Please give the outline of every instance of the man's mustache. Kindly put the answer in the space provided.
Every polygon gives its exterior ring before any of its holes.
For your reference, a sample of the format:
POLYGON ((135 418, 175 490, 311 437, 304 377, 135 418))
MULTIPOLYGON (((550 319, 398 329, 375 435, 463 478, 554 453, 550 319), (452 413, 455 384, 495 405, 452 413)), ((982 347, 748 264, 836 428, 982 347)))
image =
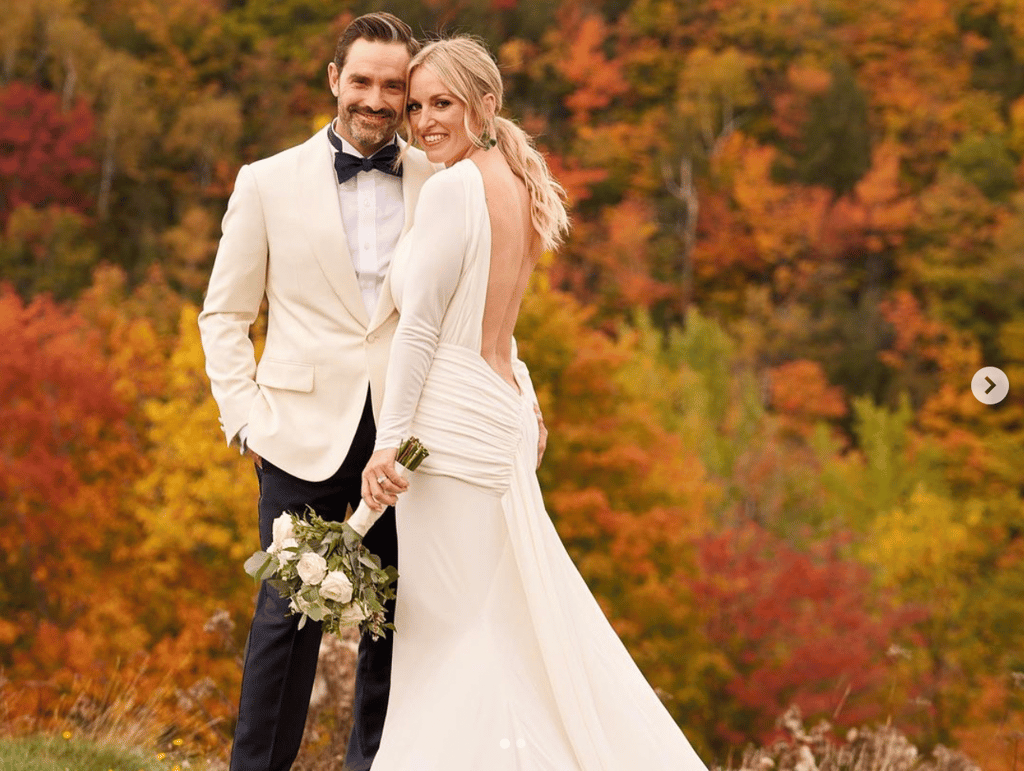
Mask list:
POLYGON ((374 110, 367 108, 361 108, 354 106, 348 108, 348 111, 353 114, 363 114, 378 117, 393 118, 397 115, 393 110, 386 108, 379 110, 374 110))

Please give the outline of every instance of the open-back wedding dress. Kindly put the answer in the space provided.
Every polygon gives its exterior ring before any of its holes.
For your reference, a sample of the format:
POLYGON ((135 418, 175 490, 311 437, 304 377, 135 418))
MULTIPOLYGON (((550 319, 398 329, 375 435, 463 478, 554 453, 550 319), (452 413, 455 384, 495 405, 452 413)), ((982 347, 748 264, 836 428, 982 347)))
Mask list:
POLYGON ((491 255, 490 223, 480 170, 471 159, 434 174, 422 190, 411 231, 399 245, 391 269, 390 290, 402 315, 392 350, 377 447, 395 447, 409 434, 418 437, 431 453, 415 473, 396 507, 399 548, 399 579, 391 691, 382 742, 371 771, 705 771, 705 767, 626 651, 572 562, 546 512, 536 475, 538 428, 528 371, 516 361, 516 389, 495 372, 480 355, 491 255))

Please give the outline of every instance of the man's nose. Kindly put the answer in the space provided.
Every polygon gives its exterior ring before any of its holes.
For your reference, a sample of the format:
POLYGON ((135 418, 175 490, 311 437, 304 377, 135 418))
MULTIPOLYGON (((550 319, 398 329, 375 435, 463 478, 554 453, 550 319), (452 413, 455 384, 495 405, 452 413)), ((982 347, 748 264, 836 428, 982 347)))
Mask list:
POLYGON ((379 111, 387 106, 385 101, 383 98, 383 90, 379 87, 372 87, 367 94, 365 99, 365 103, 368 108, 374 110, 379 111))

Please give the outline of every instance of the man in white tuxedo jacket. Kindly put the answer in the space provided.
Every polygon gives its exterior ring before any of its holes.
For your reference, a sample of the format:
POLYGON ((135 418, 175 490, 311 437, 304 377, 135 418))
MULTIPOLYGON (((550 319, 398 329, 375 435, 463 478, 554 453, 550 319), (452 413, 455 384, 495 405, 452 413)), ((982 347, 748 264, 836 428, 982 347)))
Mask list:
MULTIPOLYGON (((361 16, 342 34, 327 76, 338 105, 338 118, 303 144, 241 168, 223 222, 223 232, 199 322, 210 381, 228 443, 236 443, 254 459, 260 484, 259 527, 263 549, 272 541, 272 521, 286 509, 302 512, 307 504, 327 519, 343 520, 347 506, 359 503, 361 472, 371 453, 397 314, 385 280, 395 242, 411 225, 419 190, 434 168, 419 149, 407 148, 398 176, 392 160, 405 145, 395 133, 404 115, 406 67, 419 45, 408 26, 388 13, 361 16), (266 345, 258 364, 248 334, 265 296, 269 309, 266 345)), ((300 629, 277 592, 262 584, 247 645, 230 771, 288 771, 298 752, 316 668, 321 632, 319 623, 300 629)), ((354 771, 368 769, 378 745, 387 702, 391 647, 390 635, 375 643, 365 638, 360 645, 354 727, 345 767, 354 771)), ((393 509, 367 535, 365 544, 388 564, 398 564, 393 509)))

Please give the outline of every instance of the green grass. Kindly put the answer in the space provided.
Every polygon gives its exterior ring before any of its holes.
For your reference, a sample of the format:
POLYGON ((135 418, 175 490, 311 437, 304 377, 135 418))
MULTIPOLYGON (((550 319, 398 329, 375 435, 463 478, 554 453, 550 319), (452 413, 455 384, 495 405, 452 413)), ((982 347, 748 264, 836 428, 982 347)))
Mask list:
POLYGON ((173 771, 177 762, 167 757, 160 758, 154 753, 98 743, 65 735, 52 736, 8 737, 0 738, 0 771, 173 771))

